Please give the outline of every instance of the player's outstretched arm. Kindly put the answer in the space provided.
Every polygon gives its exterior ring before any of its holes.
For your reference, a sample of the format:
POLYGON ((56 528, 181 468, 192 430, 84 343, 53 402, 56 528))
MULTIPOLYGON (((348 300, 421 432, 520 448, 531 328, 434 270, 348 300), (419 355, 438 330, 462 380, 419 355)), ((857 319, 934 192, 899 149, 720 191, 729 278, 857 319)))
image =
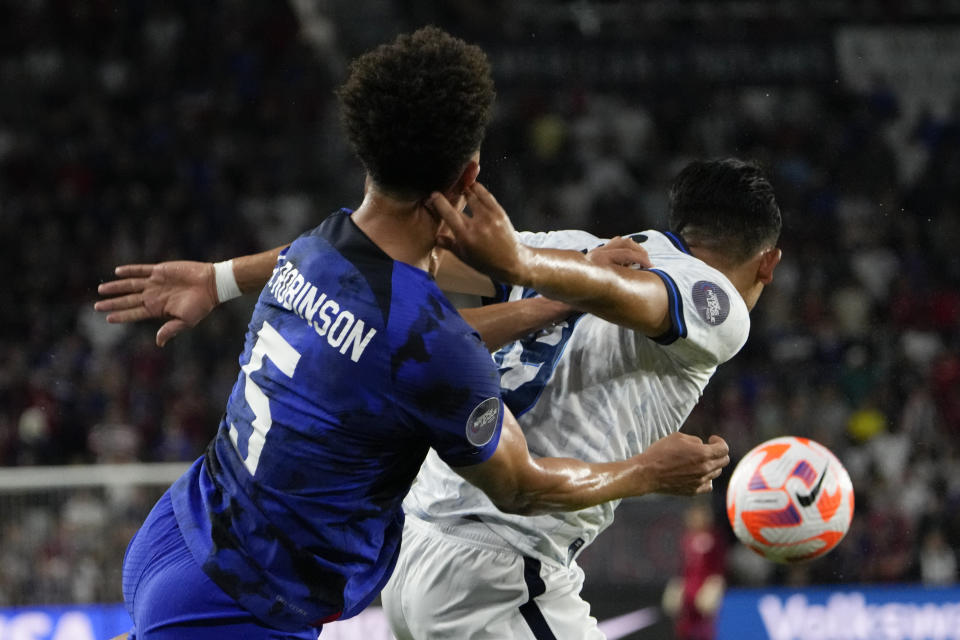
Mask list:
POLYGON ((437 285, 442 291, 489 297, 495 296, 496 288, 490 277, 474 269, 462 261, 454 254, 442 248, 435 248, 435 253, 437 264, 435 279, 437 285))
POLYGON ((497 449, 489 459, 477 465, 453 468, 456 472, 486 493, 498 508, 506 512, 527 515, 560 511, 573 511, 616 499, 655 493, 678 495, 692 495, 710 492, 714 480, 729 462, 728 446, 721 438, 713 435, 707 444, 694 436, 677 432, 658 441, 642 453, 623 461, 602 463, 589 463, 570 458, 534 458, 530 455, 522 432, 511 412, 505 408, 502 432, 497 449))
MULTIPOLYGON (((494 351, 504 345, 565 319, 578 310, 566 303, 539 296, 522 300, 487 305, 482 307, 460 309, 461 314, 479 333, 490 351, 494 351)), ((439 286, 444 290, 488 296, 495 295, 495 288, 490 278, 468 266, 448 251, 440 250, 441 256, 436 279, 439 286)), ((618 237, 588 252, 587 257, 592 264, 610 266, 631 266, 639 259, 644 267, 651 266, 646 251, 631 240, 618 237)))
MULTIPOLYGON (((154 264, 119 265, 115 270, 116 280, 100 284, 97 292, 106 298, 95 303, 95 310, 107 312, 107 321, 113 323, 125 323, 157 318, 167 320, 158 331, 156 341, 161 347, 180 332, 197 324, 221 302, 231 296, 218 284, 213 263, 192 261, 170 261, 154 264)), ((232 269, 233 280, 230 284, 241 294, 260 290, 270 277, 279 254, 285 247, 278 247, 267 251, 237 258, 224 266, 232 269)))
POLYGON ((620 239, 609 249, 618 251, 617 260, 600 261, 575 251, 531 248, 520 242, 506 213, 491 194, 478 182, 466 191, 467 203, 471 215, 466 215, 453 208, 442 194, 433 194, 427 204, 446 222, 437 238, 440 246, 451 251, 466 263, 500 281, 533 288, 545 296, 563 301, 615 323, 654 336, 664 334, 670 326, 668 293, 663 282, 655 273, 620 266, 630 261, 631 252, 637 257, 632 261, 643 265, 648 259, 645 251, 630 240, 620 239))
POLYGON ((492 304, 481 307, 460 309, 461 314, 467 322, 477 330, 487 347, 492 352, 507 344, 566 318, 577 310, 565 303, 537 296, 522 300, 492 304))

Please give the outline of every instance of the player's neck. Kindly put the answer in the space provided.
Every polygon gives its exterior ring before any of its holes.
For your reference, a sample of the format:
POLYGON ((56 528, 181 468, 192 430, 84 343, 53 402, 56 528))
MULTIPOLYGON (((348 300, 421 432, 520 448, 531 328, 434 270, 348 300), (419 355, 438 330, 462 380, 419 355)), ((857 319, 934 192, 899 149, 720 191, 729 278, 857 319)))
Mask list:
POLYGON ((690 245, 690 251, 692 255, 725 275, 751 309, 759 296, 757 285, 756 268, 748 262, 736 265, 732 265, 727 257, 716 251, 706 247, 694 245, 690 245))
POLYGON ((423 207, 422 200, 406 200, 397 198, 368 187, 363 202, 352 215, 353 221, 382 251, 395 260, 409 264, 425 271, 429 269, 431 252, 434 248, 437 225, 434 217, 423 207))

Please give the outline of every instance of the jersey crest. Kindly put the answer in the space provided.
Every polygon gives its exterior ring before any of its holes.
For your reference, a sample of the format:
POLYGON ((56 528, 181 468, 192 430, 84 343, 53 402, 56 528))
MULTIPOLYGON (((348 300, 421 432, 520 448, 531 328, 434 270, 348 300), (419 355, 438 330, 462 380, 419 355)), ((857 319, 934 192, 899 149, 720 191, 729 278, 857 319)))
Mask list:
POLYGON ((702 280, 695 283, 692 290, 692 298, 701 317, 710 325, 715 326, 724 322, 729 315, 730 307, 730 301, 725 291, 717 284, 702 280))
POLYGON ((496 397, 491 397, 478 404, 467 419, 466 434, 467 440, 476 447, 481 447, 489 443, 500 423, 499 417, 500 409, 500 399, 496 397))

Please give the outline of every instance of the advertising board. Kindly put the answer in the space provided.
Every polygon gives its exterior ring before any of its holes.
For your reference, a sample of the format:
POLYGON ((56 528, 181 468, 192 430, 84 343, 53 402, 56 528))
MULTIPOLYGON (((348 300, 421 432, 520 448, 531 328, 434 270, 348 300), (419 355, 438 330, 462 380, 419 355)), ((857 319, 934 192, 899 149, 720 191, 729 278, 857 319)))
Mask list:
POLYGON ((731 589, 726 595, 717 619, 717 640, 749 639, 754 640, 960 640, 960 588, 926 588, 918 586, 869 586, 846 585, 833 588, 778 589, 731 589))

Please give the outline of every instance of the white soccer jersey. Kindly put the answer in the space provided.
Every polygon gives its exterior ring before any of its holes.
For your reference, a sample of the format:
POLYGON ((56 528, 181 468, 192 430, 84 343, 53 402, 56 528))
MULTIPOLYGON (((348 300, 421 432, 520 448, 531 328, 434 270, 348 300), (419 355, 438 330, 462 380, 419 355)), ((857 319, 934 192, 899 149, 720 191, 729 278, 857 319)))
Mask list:
MULTIPOLYGON (((738 292, 723 274, 691 255, 679 237, 653 230, 633 235, 647 249, 654 268, 667 287, 672 325, 667 334, 655 339, 584 313, 501 349, 494 357, 500 367, 502 396, 522 426, 531 453, 536 456, 573 457, 592 462, 619 460, 638 454, 653 442, 680 429, 718 365, 732 358, 746 342, 750 324, 748 309, 738 292)), ((617 501, 573 512, 530 517, 501 513, 483 492, 463 480, 431 451, 403 505, 407 514, 450 528, 460 521, 475 530, 478 522, 522 553, 566 565, 612 522, 617 501)), ((521 234, 521 240, 530 246, 582 250, 592 249, 605 241, 580 230, 521 234)), ((516 287, 505 291, 511 301, 536 294, 532 291, 516 287)))

